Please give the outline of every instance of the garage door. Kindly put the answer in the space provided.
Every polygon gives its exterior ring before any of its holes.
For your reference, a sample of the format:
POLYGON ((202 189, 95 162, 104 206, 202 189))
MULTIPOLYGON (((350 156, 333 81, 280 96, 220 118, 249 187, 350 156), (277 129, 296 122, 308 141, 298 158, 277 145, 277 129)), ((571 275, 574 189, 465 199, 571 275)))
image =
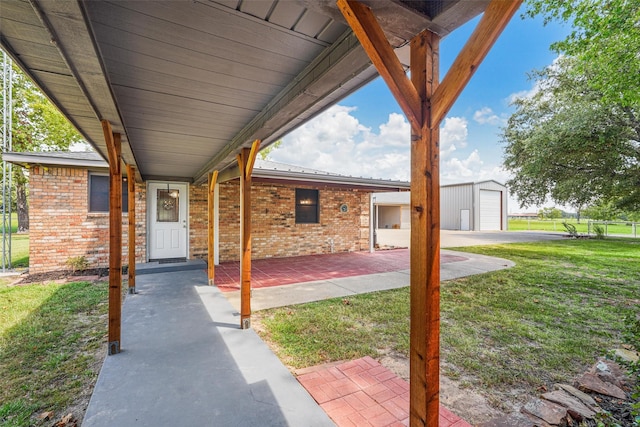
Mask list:
POLYGON ((480 190, 480 230, 501 230, 501 191, 480 190))

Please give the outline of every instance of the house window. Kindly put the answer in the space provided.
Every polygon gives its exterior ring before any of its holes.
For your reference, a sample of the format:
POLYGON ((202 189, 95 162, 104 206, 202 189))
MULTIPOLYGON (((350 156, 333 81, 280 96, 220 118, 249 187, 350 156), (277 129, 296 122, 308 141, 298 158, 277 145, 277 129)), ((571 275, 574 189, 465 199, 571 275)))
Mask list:
MULTIPOLYGON (((89 212, 109 212, 109 185, 110 177, 106 175, 89 174, 89 212)), ((128 212, 128 188, 127 183, 123 178, 122 191, 122 212, 128 212)))
POLYGON ((296 202, 295 219, 296 223, 319 223, 319 191, 312 189, 296 189, 296 202))
POLYGON ((157 189, 157 209, 156 222, 179 222, 179 190, 175 189, 157 189))

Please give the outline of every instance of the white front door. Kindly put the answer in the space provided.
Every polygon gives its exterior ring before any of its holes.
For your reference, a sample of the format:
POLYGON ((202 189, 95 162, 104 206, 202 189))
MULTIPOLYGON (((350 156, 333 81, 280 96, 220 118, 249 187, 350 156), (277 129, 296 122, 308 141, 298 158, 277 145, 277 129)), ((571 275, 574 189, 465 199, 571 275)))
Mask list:
POLYGON ((187 238, 188 234, 187 207, 188 185, 184 183, 163 183, 155 182, 148 185, 149 237, 149 260, 173 258, 187 258, 187 238))

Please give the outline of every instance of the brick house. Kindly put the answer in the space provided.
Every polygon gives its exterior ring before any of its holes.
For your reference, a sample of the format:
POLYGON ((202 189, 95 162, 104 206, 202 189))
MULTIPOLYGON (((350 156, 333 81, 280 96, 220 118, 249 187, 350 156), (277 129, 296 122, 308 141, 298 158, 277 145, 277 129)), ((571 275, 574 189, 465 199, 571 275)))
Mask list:
MULTIPOLYGON (((403 182, 349 177, 265 161, 256 161, 252 180, 252 255, 253 259, 370 250, 370 194, 375 191, 401 191, 409 189, 409 183, 403 182)), ((29 169, 30 272, 35 273, 65 269, 70 258, 85 257, 91 268, 107 267, 109 246, 108 184, 108 165, 98 154, 87 152, 45 152, 41 153, 5 153, 4 159, 29 169)), ((148 181, 136 184, 136 261, 141 262, 171 258, 207 258, 207 184, 195 185, 184 182, 148 181)), ((240 256, 240 189, 238 178, 217 184, 216 191, 215 262, 236 261, 240 256)), ((123 256, 126 260, 128 240, 127 186, 123 184, 123 256)))

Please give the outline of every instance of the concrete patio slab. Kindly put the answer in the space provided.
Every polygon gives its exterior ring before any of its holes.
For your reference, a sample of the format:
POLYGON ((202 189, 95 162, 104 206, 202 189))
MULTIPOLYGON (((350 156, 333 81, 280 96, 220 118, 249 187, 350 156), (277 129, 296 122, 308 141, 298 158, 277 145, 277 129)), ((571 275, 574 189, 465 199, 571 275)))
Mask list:
POLYGON ((238 426, 249 425, 272 426, 333 426, 331 420, 253 330, 240 330, 237 313, 215 287, 207 286, 206 273, 202 269, 141 275, 137 279, 137 293, 126 298, 123 308, 121 353, 105 359, 83 422, 84 427, 119 426, 238 426))
MULTIPOLYGON (((363 275, 285 285, 253 289, 251 305, 253 311, 257 311, 277 307, 304 303, 370 292, 399 288, 408 286, 410 282, 409 270, 401 270, 392 272, 363 275)), ((448 280, 512 267, 514 263, 509 260, 481 255, 445 250, 440 253, 456 261, 441 263, 441 280, 448 280)), ((237 311, 240 307, 240 291, 223 292, 223 294, 237 311)))

